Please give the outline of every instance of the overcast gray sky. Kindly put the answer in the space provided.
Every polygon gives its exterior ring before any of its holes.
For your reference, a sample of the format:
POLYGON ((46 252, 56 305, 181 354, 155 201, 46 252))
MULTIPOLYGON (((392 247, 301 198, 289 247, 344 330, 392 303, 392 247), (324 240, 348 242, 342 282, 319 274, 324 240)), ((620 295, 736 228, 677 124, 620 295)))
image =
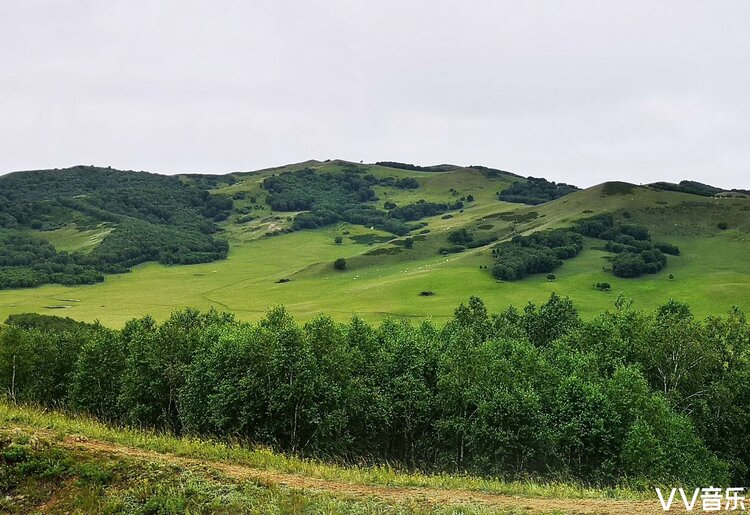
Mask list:
POLYGON ((16 170, 93 164, 164 173, 250 170, 309 159, 395 160, 420 164, 480 164, 587 186, 612 179, 640 182, 692 179, 727 187, 750 187, 750 0, 544 1, 341 0, 271 1, 116 1, 4 0, 0 5, 0 173, 16 170))

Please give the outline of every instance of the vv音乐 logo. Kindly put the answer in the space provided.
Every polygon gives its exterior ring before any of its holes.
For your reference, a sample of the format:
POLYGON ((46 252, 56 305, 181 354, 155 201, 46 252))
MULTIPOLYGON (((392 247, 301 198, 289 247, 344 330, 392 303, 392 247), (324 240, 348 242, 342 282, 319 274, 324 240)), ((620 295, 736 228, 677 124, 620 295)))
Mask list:
POLYGON ((680 510, 692 511, 695 509, 705 511, 745 511, 745 504, 744 487, 735 487, 723 489, 712 487, 706 488, 695 488, 692 493, 688 493, 682 488, 672 488, 668 496, 659 488, 655 489, 663 511, 680 510))

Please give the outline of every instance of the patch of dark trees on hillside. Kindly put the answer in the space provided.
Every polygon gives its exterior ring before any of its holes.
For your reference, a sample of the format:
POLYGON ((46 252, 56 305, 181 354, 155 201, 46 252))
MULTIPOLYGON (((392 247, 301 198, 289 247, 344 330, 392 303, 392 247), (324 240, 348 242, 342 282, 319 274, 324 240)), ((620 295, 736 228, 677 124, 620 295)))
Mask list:
POLYGON ((734 189, 728 190, 710 185, 694 181, 684 180, 677 184, 666 182, 657 182, 649 185, 651 188, 662 191, 672 191, 685 193, 707 197, 715 196, 722 193, 727 194, 733 193, 743 195, 750 195, 750 190, 742 189, 734 189))
POLYGON ((612 261, 612 271, 614 275, 624 278, 634 278, 646 274, 654 274, 663 269, 667 263, 667 254, 677 256, 681 253, 678 246, 664 242, 653 243, 647 228, 636 224, 619 222, 612 214, 603 214, 597 216, 577 221, 574 226, 574 230, 583 236, 605 240, 604 250, 616 254, 612 261))
POLYGON ((709 197, 713 196, 724 191, 724 189, 694 181, 683 180, 678 184, 663 182, 654 183, 650 185, 653 188, 659 190, 680 192, 709 197))
POLYGON ((497 241, 498 237, 494 235, 484 237, 476 238, 473 233, 465 228, 460 229, 449 232, 447 239, 452 245, 448 247, 442 247, 439 249, 439 253, 445 255, 445 254, 458 253, 462 252, 467 249, 477 248, 485 246, 497 241))
POLYGON ((0 288, 32 287, 47 283, 86 284, 102 281, 105 273, 127 272, 132 266, 149 261, 171 264, 201 263, 226 258, 228 243, 213 236, 218 231, 215 222, 226 219, 232 208, 232 198, 212 194, 189 180, 141 172, 132 172, 87 166, 78 166, 69 169, 19 172, 0 177, 0 288), (44 232, 74 225, 79 230, 103 228, 112 228, 100 244, 89 253, 59 251, 43 238, 44 232), (28 229, 40 231, 42 236, 29 236, 28 229))
POLYGON ((499 193, 498 198, 502 201, 514 203, 521 203, 529 205, 536 205, 548 202, 580 190, 578 187, 563 183, 557 183, 541 178, 528 177, 525 182, 517 182, 499 193))
POLYGON ((461 202, 449 203, 437 203, 421 200, 415 203, 399 207, 389 202, 387 211, 380 210, 371 203, 378 199, 372 186, 384 185, 406 189, 418 187, 417 181, 411 178, 397 179, 391 177, 381 178, 351 170, 345 170, 341 173, 320 173, 308 168, 297 172, 287 172, 267 177, 262 184, 267 193, 266 201, 274 211, 305 211, 295 216, 292 226, 294 230, 314 229, 343 221, 373 227, 401 236, 420 226, 408 223, 464 207, 461 202))
POLYGON ((413 171, 426 172, 442 172, 456 169, 457 167, 453 165, 445 165, 422 166, 406 163, 390 161, 380 161, 375 163, 376 165, 391 168, 413 171))
POLYGON ((556 229, 536 232, 527 236, 517 235, 513 237, 511 241, 498 244, 492 250, 492 256, 495 263, 492 268, 492 274, 497 279, 512 281, 522 279, 532 274, 549 273, 562 265, 563 260, 575 257, 583 247, 583 236, 566 229, 556 229))
POLYGON ((468 168, 480 171, 484 173, 487 177, 492 178, 496 178, 502 176, 508 176, 512 177, 523 178, 521 176, 511 172, 503 170, 488 167, 480 165, 469 165, 468 168))
MULTIPOLYGON (((519 280, 533 274, 550 273, 562 265, 564 260, 576 257, 583 247, 583 236, 606 241, 603 249, 615 255, 611 258, 612 272, 616 277, 633 278, 661 271, 667 265, 667 255, 679 256, 681 250, 675 245, 664 242, 652 242, 648 229, 636 224, 620 222, 611 214, 605 214, 576 221, 572 228, 540 231, 526 236, 516 235, 509 241, 498 244, 491 251, 495 263, 492 268, 494 278, 508 281, 519 280)), ((456 231, 456 240, 461 236, 460 231, 456 231)), ((455 244, 463 243, 451 240, 455 244)), ((467 236, 471 235, 464 230, 467 236)))
POLYGON ((219 175, 213 174, 183 174, 179 176, 189 179, 190 182, 201 189, 208 190, 215 189, 222 186, 227 186, 235 184, 237 182, 237 178, 232 174, 219 175))
MULTIPOLYGON (((389 161, 380 161, 375 163, 376 165, 404 170, 424 172, 445 172, 459 169, 460 167, 448 164, 428 166, 421 166, 405 163, 389 161)), ((521 176, 508 171, 488 167, 480 165, 471 165, 465 168, 472 169, 483 172, 488 178, 495 178, 503 176, 507 176, 521 178, 521 176)))

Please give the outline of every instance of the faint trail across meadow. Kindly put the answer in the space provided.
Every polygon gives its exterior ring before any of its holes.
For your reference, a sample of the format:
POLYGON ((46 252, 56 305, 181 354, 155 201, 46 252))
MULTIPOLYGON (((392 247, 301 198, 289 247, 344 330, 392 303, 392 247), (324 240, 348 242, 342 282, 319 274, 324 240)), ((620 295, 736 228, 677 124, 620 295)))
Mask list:
POLYGON ((658 502, 594 499, 563 499, 539 498, 505 495, 468 490, 415 487, 392 487, 323 479, 297 474, 272 471, 218 461, 206 461, 150 451, 102 441, 84 439, 69 436, 61 444, 68 448, 83 451, 121 456, 134 459, 161 462, 197 471, 208 469, 219 472, 236 481, 252 481, 262 485, 329 493, 337 496, 358 499, 375 499, 400 505, 414 503, 438 507, 468 507, 472 506, 502 512, 592 514, 625 515, 663 513, 658 502))

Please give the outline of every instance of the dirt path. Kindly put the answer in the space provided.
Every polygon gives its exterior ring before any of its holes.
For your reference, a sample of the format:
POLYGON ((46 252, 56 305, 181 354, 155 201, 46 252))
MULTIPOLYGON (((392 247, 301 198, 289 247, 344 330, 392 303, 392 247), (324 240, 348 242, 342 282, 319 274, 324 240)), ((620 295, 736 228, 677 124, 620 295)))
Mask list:
POLYGON ((67 437, 61 445, 72 449, 109 454, 144 460, 162 462, 187 468, 210 468, 238 481, 248 480, 264 484, 296 489, 330 493, 338 496, 363 499, 370 498, 401 504, 409 502, 418 502, 433 506, 476 505, 499 510, 515 510, 537 513, 559 512, 577 514, 619 514, 626 515, 663 513, 657 501, 651 502, 619 501, 592 499, 553 499, 525 497, 486 493, 478 491, 416 487, 393 487, 352 483, 335 480, 327 480, 296 474, 270 471, 246 466, 214 461, 205 461, 149 451, 106 442, 67 437))

